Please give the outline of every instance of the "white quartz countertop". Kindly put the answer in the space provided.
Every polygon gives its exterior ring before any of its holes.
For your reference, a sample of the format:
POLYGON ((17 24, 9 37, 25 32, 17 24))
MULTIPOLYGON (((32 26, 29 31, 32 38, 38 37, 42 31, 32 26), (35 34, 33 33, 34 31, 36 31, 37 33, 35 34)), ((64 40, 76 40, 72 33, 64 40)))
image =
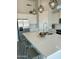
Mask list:
POLYGON ((61 48, 61 36, 57 34, 49 35, 44 36, 46 37, 41 37, 39 36, 39 32, 26 32, 28 33, 23 33, 23 34, 32 45, 43 55, 46 56, 48 56, 57 51, 61 48))

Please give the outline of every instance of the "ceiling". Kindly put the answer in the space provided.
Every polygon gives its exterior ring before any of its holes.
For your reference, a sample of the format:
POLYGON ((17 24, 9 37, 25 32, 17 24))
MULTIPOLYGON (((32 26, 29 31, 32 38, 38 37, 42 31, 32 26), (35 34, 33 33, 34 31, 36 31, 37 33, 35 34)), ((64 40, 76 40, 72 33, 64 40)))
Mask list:
MULTIPOLYGON (((36 6, 34 6, 34 2, 35 1, 36 4, 37 2, 36 3, 37 0, 17 0, 17 12, 20 13, 24 13, 29 14, 29 11, 34 10, 32 9, 36 6)), ((46 12, 47 11, 49 6, 48 5, 48 4, 50 0, 41 0, 41 3, 45 8, 46 12)), ((37 1, 40 2, 40 0, 37 1)), ((39 6, 40 4, 40 3, 38 4, 39 6)), ((59 1, 60 1, 61 0, 59 0, 59 1)))

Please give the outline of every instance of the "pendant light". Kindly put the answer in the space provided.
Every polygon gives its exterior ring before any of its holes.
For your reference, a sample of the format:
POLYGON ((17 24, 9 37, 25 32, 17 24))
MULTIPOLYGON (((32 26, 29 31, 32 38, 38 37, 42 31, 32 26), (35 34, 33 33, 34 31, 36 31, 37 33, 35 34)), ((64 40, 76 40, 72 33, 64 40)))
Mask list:
POLYGON ((35 0, 33 0, 33 9, 32 14, 35 15, 37 14, 35 7, 35 0))
POLYGON ((52 9, 56 8, 58 4, 57 0, 50 0, 49 5, 51 9, 52 9))
POLYGON ((38 9, 38 10, 41 14, 44 10, 43 4, 42 6, 41 4, 41 0, 40 1, 40 5, 38 9))
POLYGON ((33 9, 32 14, 35 15, 37 14, 35 9, 33 9))

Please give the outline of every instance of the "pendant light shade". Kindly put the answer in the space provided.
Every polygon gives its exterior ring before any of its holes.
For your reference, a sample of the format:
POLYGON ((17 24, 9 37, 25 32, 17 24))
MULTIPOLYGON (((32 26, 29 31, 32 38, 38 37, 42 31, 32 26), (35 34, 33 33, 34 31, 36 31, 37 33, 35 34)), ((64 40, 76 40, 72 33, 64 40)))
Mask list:
POLYGON ((58 5, 57 0, 50 0, 49 5, 51 9, 53 9, 58 5))
POLYGON ((33 10, 28 13, 35 15, 37 14, 37 12, 35 6, 35 0, 33 0, 33 10))
POLYGON ((41 4, 38 9, 38 10, 41 14, 44 10, 44 8, 41 4))
POLYGON ((33 8, 32 14, 35 15, 37 14, 36 10, 34 9, 33 8))
POLYGON ((42 1, 40 0, 40 5, 38 9, 38 10, 41 14, 44 10, 44 8, 42 4, 41 5, 42 1))

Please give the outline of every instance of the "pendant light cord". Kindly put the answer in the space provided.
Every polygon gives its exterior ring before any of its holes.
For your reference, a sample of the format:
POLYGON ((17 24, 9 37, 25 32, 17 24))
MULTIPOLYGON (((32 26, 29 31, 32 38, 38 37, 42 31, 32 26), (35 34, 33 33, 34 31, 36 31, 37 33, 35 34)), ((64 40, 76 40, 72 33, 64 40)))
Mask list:
POLYGON ((41 0, 40 1, 40 6, 41 4, 41 0))
POLYGON ((35 7, 34 0, 33 1, 33 9, 35 8, 34 5, 35 7))

